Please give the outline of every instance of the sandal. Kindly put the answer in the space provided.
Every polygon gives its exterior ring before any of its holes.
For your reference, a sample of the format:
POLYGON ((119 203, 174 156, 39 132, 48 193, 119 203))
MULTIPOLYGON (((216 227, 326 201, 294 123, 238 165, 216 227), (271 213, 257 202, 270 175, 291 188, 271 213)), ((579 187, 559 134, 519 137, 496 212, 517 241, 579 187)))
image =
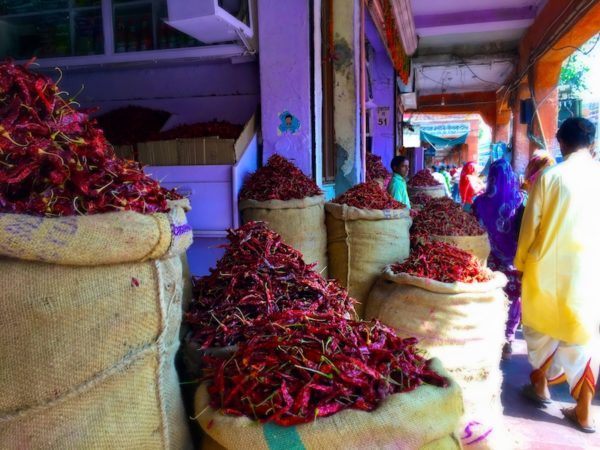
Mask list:
POLYGON ((575 428, 582 432, 586 433, 591 434, 596 432, 596 428, 593 426, 583 426, 578 420, 575 408, 562 408, 561 411, 569 423, 575 428))
POLYGON ((551 399, 540 396, 536 393, 534 388, 532 384, 527 384, 522 387, 521 393, 525 398, 534 403, 538 406, 543 407, 547 406, 552 403, 551 399))

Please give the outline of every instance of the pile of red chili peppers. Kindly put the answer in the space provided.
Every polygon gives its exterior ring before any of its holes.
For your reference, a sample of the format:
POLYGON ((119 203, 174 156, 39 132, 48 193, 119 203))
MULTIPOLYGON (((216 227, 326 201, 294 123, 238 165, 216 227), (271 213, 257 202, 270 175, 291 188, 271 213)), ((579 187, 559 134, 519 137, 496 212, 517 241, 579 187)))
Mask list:
POLYGON ((423 169, 418 172, 412 177, 408 183, 409 186, 414 187, 430 187, 437 186, 441 185, 433 176, 429 170, 423 169))
POLYGON ((280 236, 261 222, 250 222, 236 230, 230 230, 228 236, 229 243, 225 254, 208 276, 194 279, 194 299, 186 318, 194 330, 193 339, 203 348, 226 346, 238 343, 244 335, 246 329, 254 327, 254 321, 273 313, 287 310, 291 308, 307 312, 330 313, 349 316, 353 314, 353 302, 346 291, 334 280, 326 280, 313 270, 314 266, 305 263, 300 252, 283 243, 280 236))
POLYGON ((485 230, 481 227, 476 218, 472 215, 463 211, 460 205, 447 197, 429 199, 414 221, 411 230, 411 234, 418 235, 465 236, 479 236, 484 234, 485 230))
POLYGON ((316 183, 291 162, 278 154, 274 154, 268 159, 267 164, 259 169, 245 180, 244 185, 240 193, 240 200, 251 199, 259 201, 276 200, 281 200, 285 201, 295 199, 301 199, 323 194, 321 190, 316 183))
POLYGON ((402 209, 407 206, 397 201, 374 180, 369 182, 361 183, 353 187, 337 198, 332 203, 345 204, 349 206, 364 209, 382 210, 391 209, 402 209))
POLYGON ((406 273, 418 277, 431 279, 445 283, 461 282, 466 283, 473 283, 489 281, 492 276, 491 271, 482 265, 476 257, 469 253, 450 244, 436 241, 425 241, 414 246, 408 259, 401 263, 397 263, 391 266, 392 271, 396 273, 406 273))
POLYGON ((352 321, 330 314, 309 314, 296 310, 287 310, 262 320, 247 341, 241 344, 237 352, 230 358, 207 358, 211 383, 208 389, 211 407, 231 415, 244 415, 262 422, 272 422, 282 426, 289 426, 309 422, 321 417, 326 417, 348 408, 370 411, 376 409, 380 402, 389 395, 413 390, 424 383, 445 387, 448 382, 429 368, 428 364, 415 350, 416 339, 401 339, 390 329, 378 322, 352 321))
POLYGON ((371 181, 379 179, 387 181, 391 177, 391 173, 384 167, 381 157, 371 153, 367 153, 366 160, 366 180, 371 181))
POLYGON ((433 198, 428 195, 421 192, 418 192, 411 195, 410 198, 411 205, 415 205, 425 207, 431 199, 433 198))
POLYGON ((64 99, 56 84, 48 77, 30 71, 27 66, 18 66, 10 62, 0 63, 0 212, 21 213, 44 216, 60 216, 126 210, 148 213, 168 211, 167 200, 181 197, 175 193, 164 190, 156 181, 145 175, 137 163, 118 159, 102 132, 88 116, 74 108, 74 102, 64 99))
POLYGON ((193 337, 203 349, 216 346, 237 345, 232 354, 225 356, 206 354, 203 359, 211 406, 227 414, 241 416, 285 426, 308 422, 350 408, 372 411, 382 399, 392 394, 409 391, 424 383, 446 387, 447 381, 431 370, 426 362, 415 350, 416 339, 401 339, 390 329, 379 323, 353 320, 352 301, 337 282, 325 280, 303 261, 300 253, 281 242, 281 238, 262 223, 250 222, 239 229, 230 231, 227 252, 207 277, 195 280, 195 297, 186 318, 194 333, 193 337))

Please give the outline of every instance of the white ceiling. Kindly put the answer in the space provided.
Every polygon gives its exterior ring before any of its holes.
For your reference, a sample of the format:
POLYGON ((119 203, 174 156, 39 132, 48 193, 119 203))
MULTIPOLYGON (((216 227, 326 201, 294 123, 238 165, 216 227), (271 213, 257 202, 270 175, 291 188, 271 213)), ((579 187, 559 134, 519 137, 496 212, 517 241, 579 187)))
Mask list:
POLYGON ((419 43, 415 60, 416 76, 416 87, 420 95, 482 91, 495 91, 509 78, 513 71, 520 40, 547 0, 412 0, 412 6, 419 43))
POLYGON ((448 93, 460 93, 480 91, 496 91, 508 78, 512 74, 514 67, 514 59, 506 59, 478 60, 468 59, 447 63, 435 63, 415 64, 417 79, 416 88, 420 95, 426 95, 448 93))

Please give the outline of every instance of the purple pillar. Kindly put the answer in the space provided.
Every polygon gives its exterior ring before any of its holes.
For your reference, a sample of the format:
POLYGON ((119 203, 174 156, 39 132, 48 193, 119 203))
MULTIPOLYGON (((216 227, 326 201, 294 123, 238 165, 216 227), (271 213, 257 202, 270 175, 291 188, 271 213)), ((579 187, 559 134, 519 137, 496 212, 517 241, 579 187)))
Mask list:
POLYGON ((394 135, 395 131, 394 114, 394 105, 395 74, 394 69, 385 47, 370 15, 367 12, 365 23, 366 36, 371 49, 368 53, 368 74, 369 80, 367 92, 367 97, 372 96, 372 107, 369 111, 370 116, 372 143, 372 153, 382 157, 382 161, 386 168, 390 169, 391 160, 394 155, 394 135))
POLYGON ((258 0, 259 11, 260 73, 263 148, 264 160, 274 153, 278 153, 292 160, 308 175, 312 175, 312 136, 311 113, 310 52, 309 2, 295 0, 258 0))

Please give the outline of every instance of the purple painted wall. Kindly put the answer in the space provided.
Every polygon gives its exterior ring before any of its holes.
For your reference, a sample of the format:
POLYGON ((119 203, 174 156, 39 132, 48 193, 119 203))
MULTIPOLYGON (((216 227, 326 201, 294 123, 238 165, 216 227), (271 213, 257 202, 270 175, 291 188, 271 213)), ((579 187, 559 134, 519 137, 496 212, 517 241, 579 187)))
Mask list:
POLYGON ((82 84, 84 89, 77 99, 85 107, 100 106, 100 113, 132 104, 169 111, 174 115, 169 123, 170 127, 180 124, 219 119, 241 124, 246 122, 255 111, 259 101, 259 87, 258 66, 256 62, 237 64, 214 62, 179 63, 164 62, 159 65, 136 67, 121 67, 63 70, 62 88, 73 95, 80 91, 82 84))
POLYGON ((308 2, 295 0, 259 0, 258 5, 259 10, 260 76, 263 146, 264 160, 274 153, 279 153, 293 160, 307 174, 312 174, 312 148, 310 62, 310 35, 308 2), (287 112, 293 116, 291 131, 279 129, 282 121, 280 116, 287 112))
POLYGON ((374 50, 374 54, 369 63, 369 73, 374 105, 369 111, 371 123, 372 149, 373 153, 382 157, 382 162, 388 170, 394 153, 394 70, 386 50, 370 15, 367 13, 365 19, 365 29, 367 40, 374 50), (379 113, 381 108, 387 108, 387 123, 379 123, 379 113))

